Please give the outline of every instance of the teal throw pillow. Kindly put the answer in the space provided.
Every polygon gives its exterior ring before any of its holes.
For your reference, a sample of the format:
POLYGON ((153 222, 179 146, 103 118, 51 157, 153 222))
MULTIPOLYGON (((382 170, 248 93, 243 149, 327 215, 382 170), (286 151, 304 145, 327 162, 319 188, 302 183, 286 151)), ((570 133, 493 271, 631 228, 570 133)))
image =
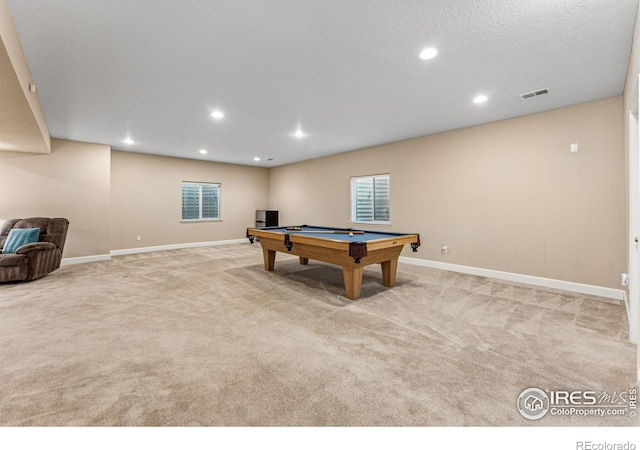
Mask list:
POLYGON ((39 241, 40 228, 14 228, 10 230, 1 253, 15 253, 17 249, 24 245, 39 241))

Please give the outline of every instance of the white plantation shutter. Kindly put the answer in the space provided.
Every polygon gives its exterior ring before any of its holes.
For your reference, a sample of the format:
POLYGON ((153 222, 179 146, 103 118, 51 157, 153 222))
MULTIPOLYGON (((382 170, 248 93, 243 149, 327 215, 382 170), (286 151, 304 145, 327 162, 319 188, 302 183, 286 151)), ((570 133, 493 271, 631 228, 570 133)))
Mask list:
POLYGON ((182 185, 182 220, 192 220, 215 219, 219 219, 220 191, 220 184, 183 182, 182 185))
POLYGON ((202 211, 201 218, 206 219, 215 219, 219 218, 218 209, 219 204, 218 200, 219 192, 219 185, 204 184, 201 185, 202 211))
POLYGON ((354 222, 379 223, 388 224, 390 220, 390 178, 387 173, 386 175, 381 175, 351 178, 352 198, 351 196, 352 207, 351 220, 354 222))
POLYGON ((365 178, 361 179, 356 179, 356 193, 355 204, 356 208, 355 215, 355 221, 361 221, 370 222, 374 220, 374 191, 373 178, 365 178))
POLYGON ((386 176, 374 177, 374 221, 379 222, 389 222, 390 217, 389 216, 390 190, 389 175, 386 176))
POLYGON ((187 183, 182 183, 182 220, 195 220, 199 219, 199 187, 197 184, 187 183))

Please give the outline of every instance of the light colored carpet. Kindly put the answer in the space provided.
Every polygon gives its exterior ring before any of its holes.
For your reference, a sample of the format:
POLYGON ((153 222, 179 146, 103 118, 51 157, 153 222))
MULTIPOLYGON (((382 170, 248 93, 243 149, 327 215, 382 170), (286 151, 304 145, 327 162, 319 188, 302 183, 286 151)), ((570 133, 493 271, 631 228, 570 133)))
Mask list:
POLYGON ((635 346, 627 342, 625 313, 622 304, 593 297, 400 264, 396 288, 383 288, 378 266, 367 267, 360 301, 343 298, 342 273, 339 267, 311 261, 308 266, 300 266, 297 259, 278 253, 275 273, 264 272, 260 245, 239 244, 115 257, 110 261, 66 266, 42 279, 28 283, 0 285, 0 426, 161 426, 184 425, 219 426, 323 426, 598 425, 627 426, 639 424, 628 417, 546 417, 534 423, 523 418, 516 409, 517 397, 524 388, 628 391, 635 383, 635 346))

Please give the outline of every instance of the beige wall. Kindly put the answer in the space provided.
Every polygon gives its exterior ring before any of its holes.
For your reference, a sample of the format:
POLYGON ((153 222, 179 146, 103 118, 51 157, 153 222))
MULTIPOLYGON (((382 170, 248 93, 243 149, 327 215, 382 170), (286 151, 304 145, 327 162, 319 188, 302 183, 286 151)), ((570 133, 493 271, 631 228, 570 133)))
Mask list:
POLYGON ((200 161, 112 151, 110 146, 52 139, 52 154, 42 155, 30 153, 0 152, 0 223, 6 219, 35 216, 65 217, 70 220, 70 228, 63 258, 107 255, 113 250, 186 243, 215 241, 245 238, 246 228, 255 225, 255 210, 268 207, 268 169, 200 161), (222 182, 221 222, 181 223, 181 181, 222 182), (141 235, 141 241, 135 241, 136 235, 141 235))
POLYGON ((111 245, 113 250, 184 243, 216 241, 242 238, 246 237, 246 228, 255 225, 255 209, 266 209, 268 200, 268 169, 193 160, 114 151, 111 161, 111 245), (221 183, 221 222, 181 223, 181 185, 182 181, 207 182, 221 183), (141 241, 136 241, 136 235, 141 235, 141 241))
POLYGON ((308 223, 335 226, 349 226, 349 180, 351 176, 390 172, 392 183, 391 200, 392 230, 421 233, 423 245, 418 253, 405 252, 405 256, 596 285, 619 288, 619 273, 626 271, 624 159, 622 97, 377 147, 270 169, 111 151, 108 146, 59 140, 52 140, 52 155, 0 152, 0 219, 37 215, 64 216, 72 222, 64 258, 108 254, 110 250, 244 238, 245 228, 254 224, 254 210, 268 207, 280 209, 282 224, 308 223), (184 181, 222 182, 222 222, 180 223, 180 183, 184 181), (579 142, 580 152, 569 153, 569 144, 579 142), (449 245, 449 254, 442 256, 439 250, 441 245, 449 245))
POLYGON ((52 139, 52 153, 42 155, 30 153, 0 152, 0 220, 35 216, 56 217, 64 217, 71 221, 63 257, 68 258, 82 256, 108 254, 110 249, 109 237, 110 147, 103 145, 52 139))
POLYGON ((349 226, 349 177, 390 172, 392 183, 391 198, 392 230, 421 233, 423 245, 418 253, 404 252, 406 256, 615 288, 619 288, 619 273, 626 271, 624 159, 622 97, 601 101, 290 165, 269 169, 112 151, 108 146, 59 140, 52 140, 52 155, 0 152, 0 219, 41 215, 69 217, 71 224, 65 258, 106 254, 111 250, 244 238, 245 228, 254 224, 254 210, 269 207, 281 210, 281 224, 308 223, 335 226, 349 226), (184 181, 221 182, 222 186, 221 222, 180 223, 180 183, 184 181), (569 145, 576 141, 581 147, 579 153, 569 153, 569 145), (442 256, 439 250, 441 245, 449 245, 449 254, 442 256))
POLYGON ((391 173, 391 231, 420 232, 423 245, 417 254, 405 249, 404 255, 424 259, 614 288, 620 288, 620 273, 625 271, 625 202, 622 97, 601 101, 347 153, 272 169, 270 176, 270 207, 281 210, 281 224, 311 224, 347 227, 350 211, 350 176, 391 173), (571 142, 579 144, 579 153, 569 152, 571 142), (441 256, 440 245, 448 245, 449 253, 441 256))
POLYGON ((51 144, 48 127, 37 94, 29 91, 29 85, 33 83, 29 68, 18 37, 9 8, 5 0, 0 0, 0 97, 2 104, 0 111, 0 150, 19 151, 42 153, 51 153, 51 144))

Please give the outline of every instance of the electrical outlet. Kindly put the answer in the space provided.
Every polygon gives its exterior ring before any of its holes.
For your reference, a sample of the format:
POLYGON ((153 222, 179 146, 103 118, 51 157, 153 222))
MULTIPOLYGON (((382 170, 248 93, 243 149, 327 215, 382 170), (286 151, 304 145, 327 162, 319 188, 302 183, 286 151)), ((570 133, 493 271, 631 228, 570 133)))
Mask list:
POLYGON ((141 236, 139 235, 137 235, 136 238, 137 241, 141 241, 141 236))
POLYGON ((448 253, 448 246, 444 245, 442 245, 441 249, 441 253, 443 254, 448 253))

